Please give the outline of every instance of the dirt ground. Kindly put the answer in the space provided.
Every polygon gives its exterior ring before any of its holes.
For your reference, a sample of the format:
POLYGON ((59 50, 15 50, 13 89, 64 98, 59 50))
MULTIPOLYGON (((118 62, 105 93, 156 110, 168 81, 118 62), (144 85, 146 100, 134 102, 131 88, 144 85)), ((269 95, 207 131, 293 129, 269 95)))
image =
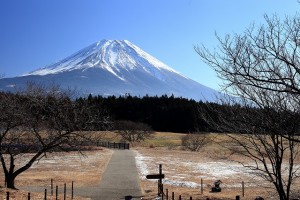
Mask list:
MULTIPOLYGON (((74 187, 96 185, 101 181, 101 175, 105 169, 107 164, 109 161, 112 154, 111 150, 103 148, 99 148, 91 151, 86 151, 82 153, 76 152, 53 153, 49 154, 38 162, 37 162, 28 170, 17 177, 16 182, 16 187, 25 186, 50 187, 52 178, 54 187, 57 186, 62 189, 65 183, 69 189, 73 180, 74 187)), ((11 199, 21 200, 22 198, 27 199, 27 191, 18 191, 10 190, 11 194, 11 199)), ((41 193, 31 193, 31 199, 43 199, 44 194, 41 190, 41 193)), ((0 191, 0 199, 5 199, 7 190, 3 188, 0 191)), ((28 154, 19 159, 19 164, 23 162, 31 156, 28 154)), ((0 180, 5 180, 1 169, 0 180)), ((82 200, 87 198, 76 197, 75 199, 82 200)), ((50 197, 46 199, 51 199, 50 197)))
MULTIPOLYGON (((253 175, 252 171, 244 167, 235 161, 247 161, 242 157, 230 156, 230 152, 218 144, 226 139, 225 135, 220 135, 211 134, 213 142, 204 147, 198 152, 194 152, 183 150, 178 139, 179 135, 174 134, 156 133, 155 138, 168 138, 165 146, 160 145, 156 146, 153 138, 141 146, 136 148, 136 160, 138 168, 140 174, 142 191, 144 195, 144 199, 154 199, 157 195, 157 181, 145 179, 147 174, 158 174, 159 164, 162 164, 162 168, 165 179, 163 180, 164 188, 164 193, 168 188, 168 194, 170 198, 172 192, 175 192, 175 199, 177 199, 180 194, 183 199, 190 199, 191 196, 194 199, 234 199, 238 194, 242 199, 249 200, 253 200, 259 196, 264 197, 264 199, 277 199, 276 193, 271 183, 253 175), (222 192, 218 193, 212 193, 211 189, 215 180, 222 180, 221 184, 222 192), (201 178, 203 182, 203 192, 201 195, 201 178), (243 194, 242 185, 244 185, 244 197, 243 194)), ((299 178, 295 182, 294 192, 295 196, 299 196, 297 189, 300 185, 299 178)))
POLYGON ((142 199, 154 199, 157 195, 157 182, 152 180, 148 180, 144 177, 148 174, 157 174, 159 164, 162 164, 163 175, 165 173, 165 178, 163 181, 164 189, 168 189, 169 197, 173 191, 176 197, 181 195, 183 199, 188 199, 192 196, 195 199, 235 199, 236 195, 240 195, 242 198, 242 181, 244 181, 244 198, 240 199, 253 199, 258 196, 262 196, 266 199, 275 199, 272 190, 267 188, 269 184, 248 174, 246 170, 241 166, 239 164, 223 160, 217 160, 204 156, 199 153, 177 150, 171 150, 160 148, 136 148, 137 159, 137 163, 141 179, 141 185, 143 193, 145 197, 142 199), (214 180, 221 180, 221 182, 222 193, 210 193, 214 180), (203 182, 203 194, 201 194, 201 178, 203 182))
MULTIPOLYGON (((262 196, 265 200, 270 199, 276 199, 275 191, 271 188, 272 184, 250 174, 248 170, 237 163, 228 158, 228 152, 215 144, 208 145, 199 152, 184 151, 180 145, 183 134, 171 133, 155 133, 153 137, 140 144, 133 147, 136 155, 136 162, 140 176, 142 192, 145 200, 155 199, 157 195, 157 182, 152 180, 147 180, 145 175, 152 174, 157 174, 159 164, 162 164, 162 169, 166 179, 163 180, 164 188, 164 193, 168 189, 169 200, 173 191, 177 200, 180 194, 183 199, 190 199, 190 197, 201 200, 212 199, 235 199, 236 195, 240 195, 241 199, 246 200, 253 200, 258 196, 262 196), (221 180, 222 193, 210 193, 214 180, 221 180), (242 182, 244 182, 244 197, 242 197, 242 182), (201 178, 203 182, 203 194, 201 194, 201 178)), ((74 181, 74 186, 93 186, 98 184, 101 179, 101 175, 105 169, 112 155, 112 150, 102 148, 90 151, 86 151, 83 156, 77 152, 59 153, 53 153, 42 159, 21 175, 16 178, 16 187, 21 186, 36 186, 49 187, 51 178, 54 180, 54 184, 62 188, 65 182, 69 188, 72 181, 74 181)), ((27 199, 27 191, 9 191, 13 194, 10 199, 20 200, 27 199)), ((43 199, 43 191, 40 193, 31 193, 31 199, 43 199)), ((0 188, 0 199, 5 199, 7 189, 0 188)), ((24 162, 30 155, 20 158, 20 163, 24 162)), ((4 180, 2 170, 0 170, 0 181, 4 180)), ((296 180, 296 188, 300 186, 299 180, 296 180)), ((73 199, 86 200, 86 198, 77 197, 73 199)), ((223 140, 223 136, 219 135, 217 138, 223 140)), ((119 139, 114 136, 116 142, 119 139)), ((3 181, 0 185, 3 187, 3 181)))

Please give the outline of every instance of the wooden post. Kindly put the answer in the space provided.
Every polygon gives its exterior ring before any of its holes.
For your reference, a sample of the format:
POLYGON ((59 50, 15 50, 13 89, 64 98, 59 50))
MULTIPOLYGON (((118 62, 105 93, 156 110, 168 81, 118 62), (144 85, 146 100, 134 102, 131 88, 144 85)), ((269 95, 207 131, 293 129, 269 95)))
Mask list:
POLYGON ((51 179, 51 196, 53 196, 53 179, 51 179))
POLYGON ((71 199, 73 200, 74 194, 74 181, 72 181, 71 192, 71 199))
POLYGON ((161 177, 159 179, 158 184, 158 188, 159 192, 158 190, 158 196, 163 196, 162 193, 163 195, 163 190, 162 186, 163 188, 162 183, 162 164, 159 164, 159 174, 161 177))
POLYGON ((240 196, 238 194, 236 197, 236 200, 240 200, 240 196))
POLYGON ((64 185, 64 200, 66 200, 66 182, 64 185))
POLYGON ((10 195, 8 191, 6 194, 6 199, 9 200, 9 197, 10 195))
POLYGON ((160 184, 158 179, 157 184, 157 191, 158 189, 157 195, 160 196, 160 184))
POLYGON ((30 192, 28 192, 28 200, 30 200, 30 192))
POLYGON ((242 181, 242 196, 243 198, 245 193, 244 188, 244 181, 242 181))
POLYGON ((174 192, 172 192, 172 200, 176 200, 174 199, 175 195, 174 192))
POLYGON ((192 200, 192 197, 190 197, 190 200, 192 200))
POLYGON ((181 200, 181 195, 179 195, 179 200, 181 200))
POLYGON ((201 194, 203 194, 203 179, 201 177, 201 194))
POLYGON ((56 200, 58 200, 58 186, 56 184, 56 200))
POLYGON ((163 185, 162 183, 161 185, 161 189, 160 187, 161 191, 160 189, 161 193, 161 200, 164 200, 163 185))
POLYGON ((166 200, 168 200, 168 189, 166 189, 166 200))
POLYGON ((47 200, 47 189, 45 189, 44 192, 44 200, 47 200))

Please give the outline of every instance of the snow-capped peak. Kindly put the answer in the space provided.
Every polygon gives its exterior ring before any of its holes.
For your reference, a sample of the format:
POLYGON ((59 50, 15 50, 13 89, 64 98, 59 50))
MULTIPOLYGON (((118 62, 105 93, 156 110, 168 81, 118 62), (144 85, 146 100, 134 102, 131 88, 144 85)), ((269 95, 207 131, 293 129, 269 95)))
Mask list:
POLYGON ((211 89, 183 76, 171 68, 133 44, 126 40, 102 40, 92 44, 87 47, 56 63, 37 70, 19 77, 4 79, 0 79, 0 91, 12 90, 12 88, 25 88, 28 82, 33 82, 42 83, 46 85, 56 83, 67 89, 72 88, 78 89, 80 95, 92 94, 108 96, 111 95, 123 95, 127 93, 136 96, 143 96, 147 95, 151 96, 158 95, 173 95, 179 97, 193 98, 194 100, 216 101, 220 95, 217 91, 211 89))
POLYGON ((125 81, 120 72, 123 70, 143 70, 159 78, 163 79, 162 74, 159 72, 162 70, 166 70, 175 73, 180 74, 170 67, 166 65, 127 40, 101 40, 54 64, 41 68, 30 73, 24 75, 24 76, 31 75, 42 75, 55 74, 68 71, 77 70, 85 70, 89 68, 101 68, 107 70, 120 79, 125 81))

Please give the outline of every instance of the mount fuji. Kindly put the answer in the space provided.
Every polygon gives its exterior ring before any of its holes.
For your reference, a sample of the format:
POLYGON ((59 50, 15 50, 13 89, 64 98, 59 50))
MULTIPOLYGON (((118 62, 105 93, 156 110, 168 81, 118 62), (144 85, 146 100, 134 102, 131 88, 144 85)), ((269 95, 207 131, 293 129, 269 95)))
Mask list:
POLYGON ((118 96, 128 94, 141 97, 147 95, 151 96, 160 95, 173 95, 177 97, 191 98, 196 100, 209 101, 216 101, 222 94, 214 90, 186 77, 142 50, 127 40, 102 40, 91 45, 64 59, 56 63, 36 70, 18 77, 0 79, 0 91, 12 91, 16 88, 20 88, 25 87, 28 82, 33 82, 40 83, 45 85, 54 83, 59 85, 63 88, 75 88, 79 91, 81 95, 87 95, 89 94, 107 96, 114 95, 118 96))

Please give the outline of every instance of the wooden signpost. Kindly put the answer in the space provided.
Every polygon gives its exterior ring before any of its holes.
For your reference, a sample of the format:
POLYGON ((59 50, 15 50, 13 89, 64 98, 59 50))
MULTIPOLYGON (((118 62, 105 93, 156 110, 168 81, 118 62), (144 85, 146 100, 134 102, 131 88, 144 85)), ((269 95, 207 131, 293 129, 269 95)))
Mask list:
POLYGON ((147 175, 146 178, 149 179, 164 179, 165 175, 164 174, 160 175, 162 174, 149 174, 151 175, 147 175))
POLYGON ((162 180, 163 178, 164 180, 165 176, 162 172, 162 166, 163 165, 159 164, 159 174, 150 174, 145 177, 148 179, 158 179, 158 196, 162 196, 162 200, 163 198, 163 187, 162 180))

